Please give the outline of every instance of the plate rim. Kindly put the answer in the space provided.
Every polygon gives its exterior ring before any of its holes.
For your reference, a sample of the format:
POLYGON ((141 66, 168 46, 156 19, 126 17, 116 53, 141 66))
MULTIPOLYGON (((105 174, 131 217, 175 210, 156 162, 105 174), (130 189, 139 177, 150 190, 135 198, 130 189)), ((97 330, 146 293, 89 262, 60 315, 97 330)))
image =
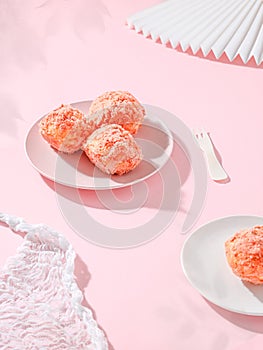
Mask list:
POLYGON ((213 300, 207 296, 205 294, 200 288, 196 286, 189 276, 185 268, 183 260, 183 256, 185 249, 186 245, 193 235, 197 234, 197 232, 201 230, 205 227, 217 222, 223 221, 227 219, 234 219, 241 217, 246 218, 244 217, 250 218, 261 219, 263 222, 263 214, 262 216, 254 214, 234 214, 232 215, 222 216, 215 219, 210 220, 196 228, 186 239, 183 244, 181 250, 180 257, 180 261, 181 267, 185 277, 192 287, 205 299, 218 307, 228 311, 243 315, 252 316, 259 316, 257 317, 263 316, 263 310, 262 308, 262 312, 258 313, 238 310, 229 306, 227 306, 221 303, 219 303, 213 300))
MULTIPOLYGON (((32 161, 29 156, 27 151, 27 147, 28 139, 32 130, 40 121, 43 118, 48 114, 48 112, 33 122, 30 126, 26 134, 24 145, 24 150, 27 159, 33 168, 42 176, 49 180, 54 182, 55 186, 57 185, 61 185, 77 190, 82 190, 101 191, 119 189, 135 185, 141 182, 146 180, 154 175, 160 171, 162 167, 166 164, 173 151, 174 145, 173 146, 174 140, 172 132, 164 122, 160 118, 156 117, 150 120, 154 120, 159 122, 162 126, 162 131, 165 132, 169 140, 170 140, 168 148, 170 150, 166 160, 161 167, 155 168, 153 172, 141 178, 135 180, 131 182, 123 184, 123 183, 118 184, 109 186, 102 187, 98 187, 81 185, 72 185, 62 181, 55 180, 52 176, 40 170, 32 161)), ((83 100, 75 102, 68 102, 67 104, 74 106, 75 105, 83 103, 92 103, 93 100, 83 100)), ((155 107, 156 106, 146 104, 142 104, 146 110, 147 106, 155 107)))

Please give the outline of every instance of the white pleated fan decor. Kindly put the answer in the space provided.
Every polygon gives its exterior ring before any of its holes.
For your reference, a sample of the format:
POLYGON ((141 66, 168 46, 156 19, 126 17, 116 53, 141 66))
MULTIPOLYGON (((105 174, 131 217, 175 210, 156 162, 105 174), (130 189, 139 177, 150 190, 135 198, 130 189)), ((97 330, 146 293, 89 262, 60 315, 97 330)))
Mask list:
POLYGON ((263 0, 167 0, 159 4, 130 16, 127 20, 128 26, 137 32, 141 32, 146 37, 150 36, 155 41, 159 40, 164 44, 169 44, 174 48, 180 45, 183 51, 185 51, 190 48, 195 55, 200 49, 205 57, 212 51, 218 60, 224 52, 231 62, 239 55, 245 64, 253 57, 257 65, 261 64, 263 60, 263 0))

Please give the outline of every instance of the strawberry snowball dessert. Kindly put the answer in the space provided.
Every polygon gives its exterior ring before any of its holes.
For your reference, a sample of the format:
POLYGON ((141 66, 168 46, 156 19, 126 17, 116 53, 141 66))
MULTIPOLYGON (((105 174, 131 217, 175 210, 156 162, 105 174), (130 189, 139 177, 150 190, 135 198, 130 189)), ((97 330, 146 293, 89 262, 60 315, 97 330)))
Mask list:
POLYGON ((255 226, 255 227, 238 232, 232 237, 228 239, 225 243, 225 249, 227 260, 235 275, 239 277, 243 280, 257 285, 263 283, 263 226, 255 226))
POLYGON ((62 152, 69 153, 73 153, 77 151, 81 148, 82 143, 86 140, 87 136, 93 131, 87 121, 87 117, 82 112, 75 108, 69 105, 62 105, 61 106, 48 114, 40 121, 40 133, 47 142, 54 148, 62 152))
POLYGON ((133 137, 129 132, 119 125, 115 124, 108 124, 110 125, 105 125, 93 132, 84 143, 82 148, 92 163, 105 173, 112 174, 122 175, 134 169, 142 160, 142 153, 140 148, 137 144, 133 137))
POLYGON ((132 94, 126 91, 111 91, 104 93, 95 99, 92 103, 89 109, 89 118, 95 122, 97 128, 103 125, 108 124, 117 124, 121 125, 124 129, 128 130, 131 134, 135 134, 138 130, 141 125, 145 115, 145 109, 132 94))

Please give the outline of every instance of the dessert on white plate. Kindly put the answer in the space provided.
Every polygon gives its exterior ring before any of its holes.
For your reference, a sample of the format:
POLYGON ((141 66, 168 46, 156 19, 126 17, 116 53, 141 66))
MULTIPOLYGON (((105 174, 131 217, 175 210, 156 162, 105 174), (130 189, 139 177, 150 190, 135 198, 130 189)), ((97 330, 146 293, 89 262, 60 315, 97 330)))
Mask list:
POLYGON ((247 281, 253 284, 263 284, 263 226, 254 226, 254 227, 247 229, 242 230, 236 233, 225 242, 225 249, 227 260, 234 274, 242 279, 242 280, 247 281))

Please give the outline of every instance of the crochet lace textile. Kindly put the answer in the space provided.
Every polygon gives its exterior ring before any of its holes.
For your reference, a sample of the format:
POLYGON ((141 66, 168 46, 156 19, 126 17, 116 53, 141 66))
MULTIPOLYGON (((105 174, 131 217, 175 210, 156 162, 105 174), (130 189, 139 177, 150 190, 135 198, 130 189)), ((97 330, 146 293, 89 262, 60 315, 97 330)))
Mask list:
POLYGON ((83 296, 74 279, 74 266, 75 252, 64 236, 60 234, 43 224, 31 225, 25 223, 23 219, 0 213, 0 222, 4 222, 14 231, 26 233, 23 242, 17 251, 16 255, 8 259, 5 265, 0 271, 0 350, 58 350, 67 349, 108 350, 108 345, 104 334, 93 318, 91 310, 81 305, 83 296))

